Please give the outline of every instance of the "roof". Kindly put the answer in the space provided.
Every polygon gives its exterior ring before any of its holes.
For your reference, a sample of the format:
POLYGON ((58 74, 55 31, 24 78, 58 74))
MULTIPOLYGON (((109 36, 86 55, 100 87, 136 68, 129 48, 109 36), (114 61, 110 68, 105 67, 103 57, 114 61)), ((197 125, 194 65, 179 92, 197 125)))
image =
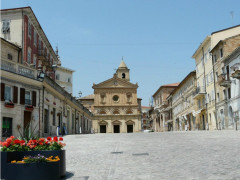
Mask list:
POLYGON ((181 83, 177 82, 179 83, 166 84, 159 87, 159 89, 152 95, 154 96, 163 88, 172 88, 176 87, 181 83))
POLYGON ((204 45, 210 40, 211 36, 207 36, 204 40, 199 46, 192 56, 193 59, 199 52, 204 45))
POLYGON ((231 53, 223 59, 223 62, 225 62, 230 59, 233 58, 234 58, 235 55, 239 53, 240 53, 240 46, 237 48, 231 53))
POLYGON ((234 26, 220 30, 213 32, 210 34, 212 35, 216 33, 217 33, 227 30, 235 28, 240 26, 240 25, 235 25, 237 26, 234 26))
POLYGON ((122 60, 119 66, 119 68, 127 68, 126 64, 125 64, 124 60, 122 60))
POLYGON ((211 49, 210 53, 212 53, 213 50, 222 42, 224 42, 230 39, 240 36, 240 34, 236 35, 223 39, 225 40, 221 40, 211 49))
POLYGON ((61 66, 57 66, 57 69, 61 69, 72 72, 76 72, 74 70, 61 66))
POLYGON ((22 48, 17 45, 11 42, 10 42, 7 40, 1 37, 1 41, 2 40, 11 45, 19 49, 20 49, 22 48))
POLYGON ((183 84, 185 83, 188 78, 188 77, 193 76, 195 75, 196 77, 196 71, 195 70, 191 72, 180 82, 180 83, 171 93, 170 95, 174 94, 182 85, 183 84))
POLYGON ((95 95, 94 97, 94 94, 92 94, 79 98, 80 100, 83 99, 94 99, 95 95))

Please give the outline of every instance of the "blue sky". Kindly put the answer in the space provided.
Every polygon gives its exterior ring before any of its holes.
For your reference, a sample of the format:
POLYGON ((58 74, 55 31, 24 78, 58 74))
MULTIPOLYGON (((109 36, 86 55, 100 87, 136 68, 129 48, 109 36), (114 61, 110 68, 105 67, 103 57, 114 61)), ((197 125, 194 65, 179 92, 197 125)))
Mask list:
POLYGON ((7 8, 13 8, 27 6, 31 6, 48 38, 54 48, 58 44, 63 67, 64 66, 75 70, 74 77, 74 82, 73 93, 76 97, 81 90, 84 96, 93 93, 92 84, 101 82, 112 77, 123 56, 126 64, 130 70, 130 76, 131 82, 139 84, 138 97, 143 98, 142 105, 148 105, 149 99, 160 86, 160 85, 179 82, 191 71, 195 69, 195 63, 191 56, 205 37, 212 32, 232 26, 240 24, 240 0, 144 0, 73 0, 69 1, 53 0, 30 1, 18 0, 6 0, 2 2, 2 9, 7 8), (234 11, 234 19, 233 22, 229 12, 234 11))

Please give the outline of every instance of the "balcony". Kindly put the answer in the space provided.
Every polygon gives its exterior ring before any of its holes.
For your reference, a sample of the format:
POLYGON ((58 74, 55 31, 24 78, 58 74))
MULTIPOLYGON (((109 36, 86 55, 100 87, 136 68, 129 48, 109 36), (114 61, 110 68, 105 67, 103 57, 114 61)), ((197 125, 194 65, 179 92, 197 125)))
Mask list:
POLYGON ((198 87, 197 87, 195 91, 193 93, 193 97, 194 99, 198 99, 204 97, 205 97, 206 91, 205 92, 205 87, 204 86, 200 86, 198 87))
POLYGON ((231 81, 229 77, 229 74, 228 74, 223 73, 219 75, 217 79, 217 83, 221 86, 225 87, 229 87, 231 85, 231 81))
POLYGON ((38 60, 40 60, 41 61, 43 66, 51 67, 51 63, 49 58, 46 52, 44 51, 46 50, 38 50, 38 60))
POLYGON ((22 75, 23 76, 24 76, 31 78, 36 78, 37 76, 37 70, 26 66, 22 64, 17 63, 9 60, 1 60, 1 69, 6 71, 11 72, 22 75))
POLYGON ((235 70, 233 74, 232 72, 232 78, 240 79, 240 70, 235 70))

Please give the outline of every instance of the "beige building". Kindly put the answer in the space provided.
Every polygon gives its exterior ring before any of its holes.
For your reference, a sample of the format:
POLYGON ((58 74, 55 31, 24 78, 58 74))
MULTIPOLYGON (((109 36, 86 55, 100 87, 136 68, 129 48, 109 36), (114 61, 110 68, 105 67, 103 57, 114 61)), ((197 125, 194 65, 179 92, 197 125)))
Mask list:
POLYGON ((36 69, 25 64, 19 63, 22 55, 20 47, 2 38, 1 39, 1 68, 0 72, 1 76, 1 104, 0 139, 13 135, 18 137, 29 127, 36 132, 33 132, 40 136, 53 136, 57 134, 57 127, 59 127, 61 133, 64 132, 68 134, 85 133, 89 133, 91 129, 92 113, 87 110, 84 106, 62 88, 52 79, 45 74, 40 75, 36 69))
POLYGON ((79 99, 84 105, 84 106, 90 109, 94 112, 94 118, 92 122, 93 128, 96 133, 122 133, 141 132, 141 99, 137 98, 137 93, 138 83, 134 84, 130 83, 130 75, 129 70, 123 60, 120 65, 113 77, 105 81, 98 84, 93 84, 94 94, 79 99))
POLYGON ((195 60, 196 66, 197 88, 194 97, 197 106, 196 121, 201 123, 199 129, 205 130, 207 125, 210 130, 217 129, 218 125, 216 113, 215 109, 215 97, 214 76, 213 71, 212 58, 210 52, 211 50, 219 41, 232 36, 238 35, 240 31, 240 25, 214 32, 211 35, 207 36, 192 56, 195 60))
MULTIPOLYGON (((220 41, 217 44, 211 51, 211 53, 213 57, 213 68, 216 91, 215 97, 216 95, 215 101, 216 105, 215 105, 217 116, 219 129, 233 129, 234 127, 234 122, 229 113, 231 110, 228 105, 232 95, 231 84, 235 82, 234 80, 230 78, 231 74, 231 67, 228 65, 224 65, 224 61, 234 50, 240 46, 240 33, 239 35, 233 36, 220 41)), ((210 96, 208 94, 209 100, 210 103, 211 101, 210 96)))
POLYGON ((189 131, 197 129, 198 125, 198 124, 195 120, 195 107, 196 105, 193 99, 193 94, 196 89, 196 83, 197 85, 196 78, 196 73, 197 72, 193 71, 188 74, 180 84, 175 88, 171 94, 172 98, 173 125, 174 131, 178 131, 189 130, 189 131))
POLYGON ((169 124, 167 123, 170 123, 171 114, 168 114, 172 111, 166 110, 166 109, 169 105, 168 97, 172 92, 179 84, 180 83, 172 83, 174 84, 169 84, 160 86, 160 88, 155 92, 153 96, 154 102, 154 112, 155 110, 154 117, 153 117, 155 122, 153 122, 154 128, 153 130, 157 132, 159 132, 168 131, 169 127, 169 124))

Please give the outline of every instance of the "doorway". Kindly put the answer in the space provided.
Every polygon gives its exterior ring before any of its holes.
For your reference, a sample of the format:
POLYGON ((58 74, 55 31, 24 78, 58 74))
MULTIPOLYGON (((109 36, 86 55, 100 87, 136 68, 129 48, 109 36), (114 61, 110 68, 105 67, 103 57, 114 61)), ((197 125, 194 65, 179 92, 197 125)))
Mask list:
POLYGON ((31 117, 31 112, 29 111, 24 111, 24 131, 28 128, 30 127, 31 117))
POLYGON ((120 133, 120 125, 114 125, 114 133, 120 133))
POLYGON ((48 133, 48 124, 49 120, 48 119, 49 117, 49 113, 48 109, 45 109, 44 112, 44 133, 48 133))
POLYGON ((2 128, 2 137, 10 137, 12 134, 12 118, 7 117, 3 117, 2 128))
POLYGON ((100 125, 100 133, 106 133, 106 125, 100 125))
POLYGON ((206 116, 202 115, 203 128, 204 131, 205 129, 205 117, 206 116))
POLYGON ((133 125, 127 125, 127 133, 133 133, 133 125))

